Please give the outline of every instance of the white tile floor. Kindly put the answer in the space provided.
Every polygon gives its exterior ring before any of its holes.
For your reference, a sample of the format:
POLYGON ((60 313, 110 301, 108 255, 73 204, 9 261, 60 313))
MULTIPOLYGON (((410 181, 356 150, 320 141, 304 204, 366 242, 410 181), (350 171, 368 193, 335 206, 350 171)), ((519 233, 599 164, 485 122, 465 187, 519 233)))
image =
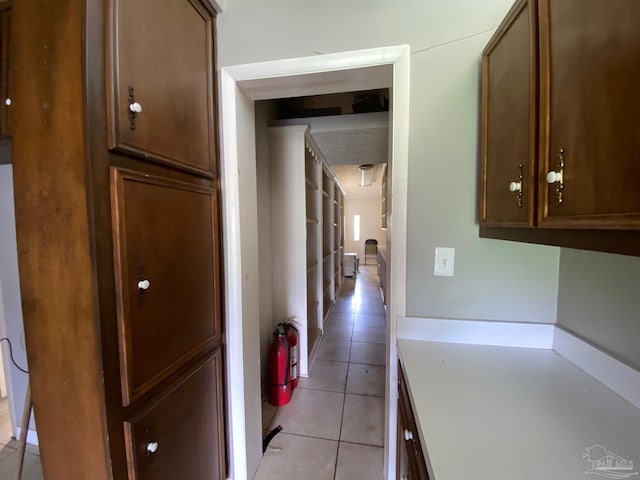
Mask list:
POLYGON ((263 429, 265 433, 279 425, 284 429, 271 440, 254 480, 272 479, 287 480, 347 480, 360 479, 375 480, 383 478, 384 410, 385 351, 386 329, 385 312, 379 290, 375 265, 361 266, 357 279, 345 279, 340 295, 329 318, 327 327, 309 378, 301 378, 290 403, 278 409, 263 402, 263 429))
MULTIPOLYGON (((12 436, 8 407, 8 402, 6 398, 0 401, 0 479, 13 479, 18 467, 17 441, 12 436)), ((22 480, 42 480, 43 476, 40 463, 39 451, 37 447, 31 445, 27 445, 22 476, 22 480)))

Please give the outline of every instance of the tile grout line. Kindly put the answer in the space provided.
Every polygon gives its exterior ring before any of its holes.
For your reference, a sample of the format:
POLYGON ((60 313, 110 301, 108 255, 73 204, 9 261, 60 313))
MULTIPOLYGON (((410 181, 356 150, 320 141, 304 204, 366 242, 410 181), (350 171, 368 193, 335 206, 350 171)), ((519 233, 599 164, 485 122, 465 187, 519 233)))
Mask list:
POLYGON ((334 469, 334 480, 336 480, 338 461, 340 453, 340 448, 342 432, 344 417, 345 406, 346 400, 346 382, 345 385, 345 392, 343 396, 343 403, 341 416, 340 427, 338 437, 338 443, 337 447, 335 464, 334 469))

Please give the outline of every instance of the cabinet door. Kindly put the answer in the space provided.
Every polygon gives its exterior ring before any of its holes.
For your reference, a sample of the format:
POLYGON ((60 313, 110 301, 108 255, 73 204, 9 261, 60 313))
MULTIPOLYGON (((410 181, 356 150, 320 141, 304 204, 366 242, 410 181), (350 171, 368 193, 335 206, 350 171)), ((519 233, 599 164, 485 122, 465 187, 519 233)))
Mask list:
POLYGON ((219 341, 221 336, 220 301, 221 296, 219 259, 220 239, 218 234, 217 203, 216 192, 205 188, 118 169, 112 169, 112 180, 115 263, 123 397, 124 405, 130 404, 173 372, 219 341))
POLYGON ((160 4, 152 0, 139 0, 133 1, 111 0, 108 45, 109 88, 107 92, 110 121, 109 139, 111 148, 147 159, 208 176, 214 173, 216 150, 215 135, 213 16, 209 2, 197 0, 167 0, 160 4), (131 110, 133 104, 139 106, 137 114, 131 110))
POLYGON ((598 0, 540 0, 540 29, 541 87, 540 177, 539 222, 541 226, 640 229, 640 91, 640 3, 636 0, 617 0, 609 2, 598 0), (547 183, 546 174, 562 170, 562 182, 547 183))
POLYGON ((224 442, 222 397, 222 361, 218 352, 165 395, 154 401, 151 406, 124 423, 129 475, 129 480, 215 480, 224 479, 224 442))
POLYGON ((406 465, 402 465, 407 472, 407 479, 424 480, 430 480, 425 462, 424 455, 420 441, 419 434, 412 409, 405 378, 401 364, 398 365, 398 408, 399 440, 397 448, 405 450, 404 454, 400 452, 401 459, 406 453, 406 465))
POLYGON ((535 169, 537 117, 536 100, 537 42, 535 37, 537 8, 535 0, 520 0, 511 10, 483 52, 482 121, 482 165, 481 220, 483 225, 504 226, 533 226, 535 201, 535 169))

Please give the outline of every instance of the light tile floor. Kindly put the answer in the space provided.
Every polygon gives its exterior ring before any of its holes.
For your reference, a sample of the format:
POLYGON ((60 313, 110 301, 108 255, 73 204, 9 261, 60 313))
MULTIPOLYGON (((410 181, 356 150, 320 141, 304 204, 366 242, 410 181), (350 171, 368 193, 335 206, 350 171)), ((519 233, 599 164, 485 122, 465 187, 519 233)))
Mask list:
MULTIPOLYGON (((8 407, 8 402, 6 398, 0 401, 0 479, 13 479, 18 467, 18 453, 17 451, 18 443, 12 436, 8 407)), ((23 480, 42 480, 43 476, 40 463, 40 459, 38 447, 31 445, 27 445, 24 462, 22 477, 23 480)))
POLYGON ((308 378, 301 378, 290 403, 278 409, 263 401, 263 433, 267 432, 279 425, 283 428, 271 441, 254 478, 260 480, 278 479, 283 480, 345 480, 360 479, 375 480, 383 478, 385 351, 386 331, 385 311, 380 294, 375 265, 361 265, 357 279, 345 279, 338 299, 329 318, 319 350, 308 378))

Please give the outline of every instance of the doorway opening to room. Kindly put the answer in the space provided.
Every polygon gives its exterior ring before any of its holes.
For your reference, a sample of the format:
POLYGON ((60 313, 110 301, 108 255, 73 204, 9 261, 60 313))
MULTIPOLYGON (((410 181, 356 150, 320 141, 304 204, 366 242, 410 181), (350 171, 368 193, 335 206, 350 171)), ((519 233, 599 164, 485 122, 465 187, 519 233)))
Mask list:
MULTIPOLYGON (((338 461, 326 463, 326 476, 345 471, 354 449, 370 455, 372 464, 382 472, 383 456, 386 319, 378 268, 377 245, 383 250, 386 243, 386 201, 382 201, 389 150, 389 90, 385 89, 258 101, 255 105, 259 269, 261 378, 263 382, 262 423, 264 436, 278 425, 284 428, 263 459, 256 478, 268 478, 278 472, 286 479, 286 468, 297 468, 289 462, 282 464, 283 457, 291 457, 290 452, 280 453, 280 442, 314 443, 316 437, 328 439, 326 455, 337 455, 338 461), (278 410, 268 402, 273 389, 268 355, 277 323, 294 317, 299 334, 296 359, 300 378, 289 402, 278 410), (362 422, 341 421, 364 408, 370 412, 362 422), (313 404, 332 405, 323 415, 307 415, 313 404), (376 243, 372 254, 364 244, 376 243), (362 219, 356 226, 353 218, 362 219)), ((314 451, 311 458, 297 455, 295 463, 313 462, 320 452, 314 451)))
POLYGON ((385 476, 391 479, 395 470, 396 367, 396 317, 405 315, 406 214, 408 131, 409 50, 407 46, 399 46, 221 68, 221 87, 223 138, 223 213, 225 224, 225 258, 227 321, 227 371, 229 386, 229 441, 231 453, 231 469, 235 476, 252 476, 262 456, 262 434, 259 361, 260 347, 260 276, 256 268, 259 261, 259 199, 256 184, 256 101, 389 88, 389 182, 393 197, 388 223, 387 244, 390 250, 387 269, 388 301, 388 327, 385 342, 385 405, 384 462, 385 476))

